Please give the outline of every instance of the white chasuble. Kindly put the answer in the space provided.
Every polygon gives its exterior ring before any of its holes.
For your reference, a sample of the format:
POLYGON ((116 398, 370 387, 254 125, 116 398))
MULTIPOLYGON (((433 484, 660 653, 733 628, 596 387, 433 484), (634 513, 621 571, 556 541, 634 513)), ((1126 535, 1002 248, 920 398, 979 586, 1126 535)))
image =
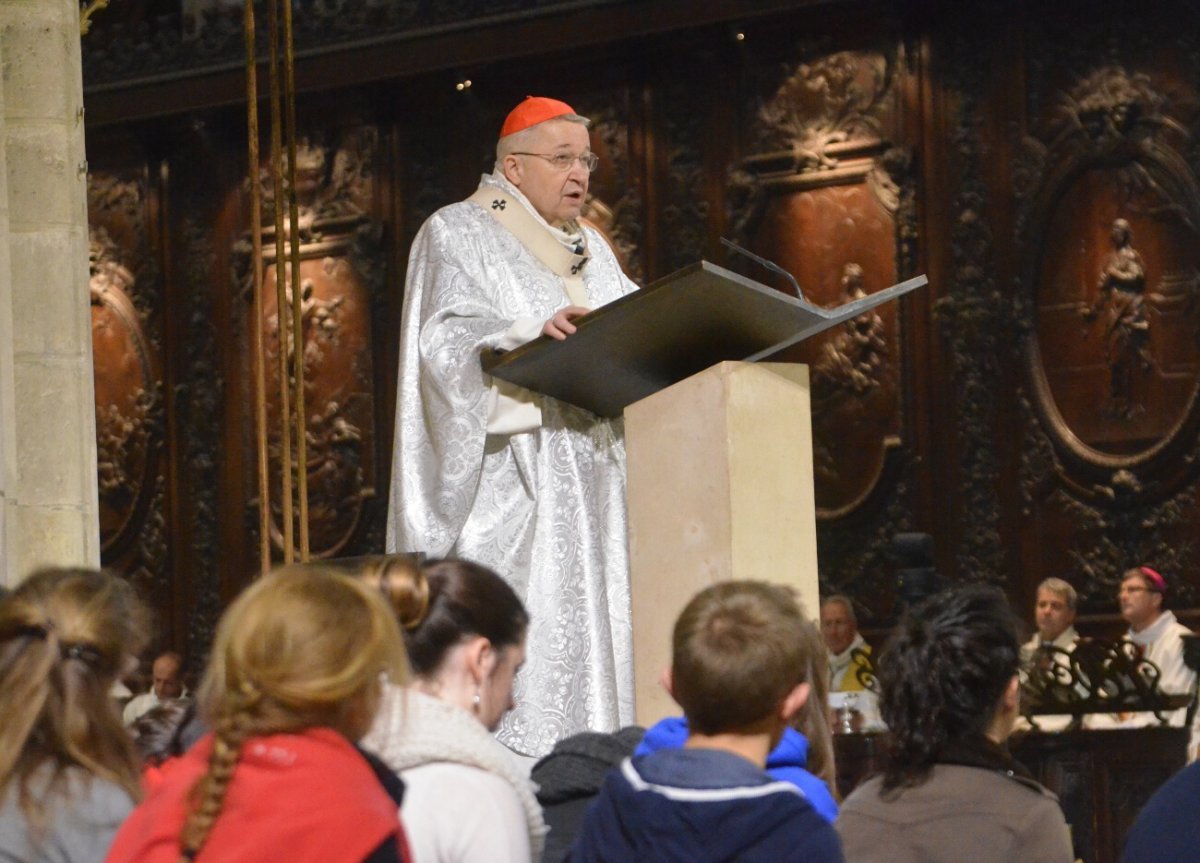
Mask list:
MULTIPOLYGON (((583 730, 612 731, 633 721, 632 649, 622 420, 606 420, 562 402, 522 390, 498 391, 479 364, 483 348, 509 349, 538 335, 542 323, 569 302, 562 280, 479 204, 468 200, 439 209, 421 228, 410 251, 403 309, 387 551, 419 551, 435 557, 455 556, 495 568, 514 588, 530 613, 526 662, 516 681, 516 708, 506 716, 498 735, 506 745, 528 755, 544 756, 557 740, 583 730), (507 410, 497 417, 497 403, 526 401, 530 410, 507 410)), ((584 227, 590 259, 580 273, 590 307, 597 307, 635 290, 600 234, 584 227)), ((545 230, 559 237, 502 176, 485 175, 480 188, 494 188, 512 206, 523 206, 545 230)))

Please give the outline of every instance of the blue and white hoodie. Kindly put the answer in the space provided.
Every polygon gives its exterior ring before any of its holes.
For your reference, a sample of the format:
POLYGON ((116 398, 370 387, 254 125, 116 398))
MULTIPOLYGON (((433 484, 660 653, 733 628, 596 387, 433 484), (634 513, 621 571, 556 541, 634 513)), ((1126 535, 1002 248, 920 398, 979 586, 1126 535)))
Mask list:
POLYGON ((572 863, 810 863, 844 863, 838 838, 831 825, 816 812, 800 790, 791 783, 774 780, 749 760, 725 751, 698 748, 661 751, 627 760, 609 774, 600 793, 588 811, 569 858, 572 863))

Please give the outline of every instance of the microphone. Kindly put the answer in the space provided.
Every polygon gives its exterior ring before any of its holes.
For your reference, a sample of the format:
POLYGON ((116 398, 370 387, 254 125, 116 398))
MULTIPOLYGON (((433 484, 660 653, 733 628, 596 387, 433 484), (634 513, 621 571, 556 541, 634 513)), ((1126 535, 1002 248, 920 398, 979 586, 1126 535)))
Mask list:
POLYGON ((794 289, 797 297, 802 300, 806 300, 797 281, 792 274, 780 266, 769 260, 749 251, 723 236, 720 240, 722 244, 735 252, 744 256, 777 274, 781 275, 787 279, 794 289))

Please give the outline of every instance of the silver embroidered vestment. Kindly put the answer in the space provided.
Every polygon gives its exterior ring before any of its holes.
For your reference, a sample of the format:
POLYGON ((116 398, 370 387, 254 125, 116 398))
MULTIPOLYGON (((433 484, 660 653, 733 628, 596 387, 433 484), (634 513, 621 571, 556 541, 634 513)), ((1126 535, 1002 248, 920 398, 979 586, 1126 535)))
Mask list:
MULTIPOLYGON (((541 425, 523 433, 488 434, 490 378, 480 370, 481 349, 505 346, 506 333, 544 321, 568 303, 562 281, 480 206, 466 200, 439 210, 421 227, 410 252, 402 320, 388 549, 471 559, 495 569, 511 583, 531 614, 526 662, 517 679, 514 710, 506 716, 498 737, 514 749, 532 755, 546 754, 558 739, 585 730, 611 731, 632 721, 632 656, 626 531, 625 458, 621 421, 608 421, 552 398, 540 397, 541 425)), ((592 257, 582 272, 590 306, 599 307, 635 289, 599 233, 584 227, 592 257)), ((496 186, 532 212, 521 195, 501 177, 484 176, 482 186, 496 186)))

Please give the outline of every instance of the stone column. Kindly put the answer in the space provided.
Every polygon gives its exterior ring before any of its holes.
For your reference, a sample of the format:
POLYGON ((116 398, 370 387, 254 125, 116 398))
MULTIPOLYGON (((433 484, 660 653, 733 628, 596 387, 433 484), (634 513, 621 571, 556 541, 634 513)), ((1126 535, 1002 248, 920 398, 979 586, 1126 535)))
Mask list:
POLYGON ((97 565, 99 561, 98 500, 89 289, 86 179, 78 0, 3 0, 0 9, 0 317, 0 580, 12 585, 39 564, 97 565))

